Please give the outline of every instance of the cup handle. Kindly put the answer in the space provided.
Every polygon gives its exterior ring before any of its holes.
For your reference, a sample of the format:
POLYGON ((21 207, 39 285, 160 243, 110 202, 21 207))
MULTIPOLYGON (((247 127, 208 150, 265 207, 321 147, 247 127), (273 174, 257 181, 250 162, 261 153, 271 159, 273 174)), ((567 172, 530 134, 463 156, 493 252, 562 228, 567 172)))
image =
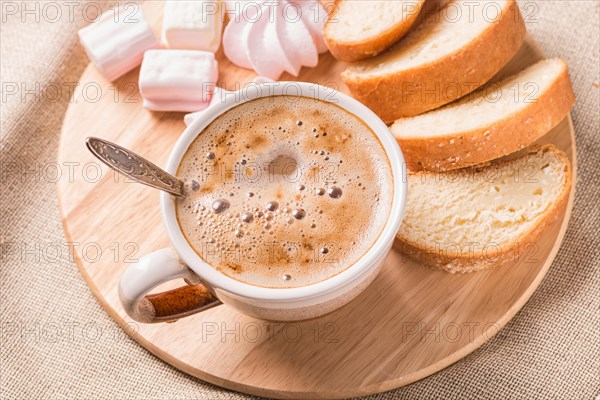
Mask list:
POLYGON ((200 284, 199 277, 184 264, 173 249, 165 248, 154 252, 143 257, 136 263, 130 266, 121 277, 119 284, 119 298, 126 313, 136 321, 144 323, 172 322, 184 317, 209 309, 222 303, 208 290, 200 284), (181 278, 185 279, 187 285, 168 291, 155 294, 147 294, 153 289, 162 284, 172 280, 181 278))

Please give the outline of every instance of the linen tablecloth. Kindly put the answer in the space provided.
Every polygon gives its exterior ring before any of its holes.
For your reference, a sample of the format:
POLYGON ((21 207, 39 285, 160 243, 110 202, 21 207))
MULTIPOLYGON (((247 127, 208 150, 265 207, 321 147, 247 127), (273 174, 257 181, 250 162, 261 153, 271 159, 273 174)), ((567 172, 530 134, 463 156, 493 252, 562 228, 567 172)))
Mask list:
MULTIPOLYGON (((69 90, 52 91, 51 87, 66 87, 77 82, 88 62, 75 32, 87 23, 82 10, 93 17, 99 8, 109 7, 114 1, 31 2, 2 1, 2 21, 0 32, 2 94, 0 155, 2 166, 0 243, 3 249, 0 272, 0 399, 91 399, 102 398, 135 399, 192 399, 253 398, 209 385, 166 364, 133 341, 105 313, 86 286, 67 250, 60 219, 55 182, 44 178, 43 167, 56 160, 60 128, 69 100, 69 90), (65 248, 62 252, 43 254, 43 248, 65 248), (61 16, 52 7, 52 2, 61 9, 61 16), (23 251, 13 252, 15 244, 23 251)), ((400 389, 369 397, 373 399, 591 399, 600 394, 600 302, 600 159, 599 84, 600 2, 591 0, 579 1, 520 1, 530 33, 548 57, 562 57, 568 63, 578 101, 573 111, 578 153, 578 179, 575 206, 564 242, 546 278, 527 304, 499 334, 469 356, 429 378, 400 389)))

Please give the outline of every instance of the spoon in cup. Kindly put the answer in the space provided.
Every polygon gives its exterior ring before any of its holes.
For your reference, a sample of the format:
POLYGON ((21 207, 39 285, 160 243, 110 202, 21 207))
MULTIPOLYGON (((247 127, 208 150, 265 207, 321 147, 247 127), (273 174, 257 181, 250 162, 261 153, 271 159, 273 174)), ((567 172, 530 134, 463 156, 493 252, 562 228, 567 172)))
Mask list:
POLYGON ((131 151, 118 145, 102 139, 94 137, 88 137, 85 144, 92 154, 105 164, 114 170, 138 182, 146 185, 166 192, 177 197, 184 197, 184 182, 176 177, 170 174, 146 159, 131 151))

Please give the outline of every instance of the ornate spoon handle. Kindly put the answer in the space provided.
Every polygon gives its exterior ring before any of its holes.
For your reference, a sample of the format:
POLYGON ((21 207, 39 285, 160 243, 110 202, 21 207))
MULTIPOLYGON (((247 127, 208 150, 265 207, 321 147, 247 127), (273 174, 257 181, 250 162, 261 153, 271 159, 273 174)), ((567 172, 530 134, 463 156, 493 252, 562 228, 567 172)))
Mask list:
POLYGON ((179 197, 184 196, 184 182, 168 173, 151 162, 129 150, 105 140, 89 136, 86 140, 86 144, 89 150, 101 161, 111 168, 124 175, 133 179, 138 182, 169 193, 179 197))

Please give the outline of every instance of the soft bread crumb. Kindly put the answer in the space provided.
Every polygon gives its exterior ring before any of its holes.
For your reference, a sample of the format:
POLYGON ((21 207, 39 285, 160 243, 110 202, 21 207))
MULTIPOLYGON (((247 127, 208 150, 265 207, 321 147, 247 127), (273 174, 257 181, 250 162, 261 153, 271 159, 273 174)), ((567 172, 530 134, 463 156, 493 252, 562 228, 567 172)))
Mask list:
POLYGON ((462 272, 490 267, 529 234, 539 227, 545 220, 553 217, 555 209, 570 188, 570 167, 566 155, 554 146, 547 145, 518 159, 502 163, 494 163, 486 167, 465 169, 443 173, 418 173, 409 176, 407 204, 403 221, 397 236, 401 242, 431 256, 425 258, 435 260, 429 264, 454 272, 462 272), (498 259, 490 259, 491 255, 498 259))
MULTIPOLYGON (((489 84, 477 91, 454 103, 418 116, 396 120, 391 129, 395 136, 404 138, 441 136, 450 134, 489 127, 483 136, 488 136, 495 123, 505 119, 539 101, 540 97, 545 93, 567 68, 565 63, 559 59, 549 59, 540 61, 518 73, 498 83, 489 84)), ((531 118, 523 120, 523 124, 531 123, 531 118)), ((450 139, 451 145, 455 139, 450 139)))
POLYGON ((345 0, 337 3, 336 7, 335 20, 326 25, 326 33, 329 40, 334 40, 341 43, 354 43, 374 39, 391 29, 400 22, 418 13, 420 1, 414 0, 396 0, 392 1, 386 0, 345 0))
MULTIPOLYGON (((351 76, 355 74, 363 78, 385 74, 391 74, 430 63, 443 57, 448 56, 474 41, 485 30, 490 27, 491 21, 483 10, 488 1, 484 1, 472 12, 467 12, 466 7, 457 2, 448 2, 442 6, 439 12, 428 16, 425 21, 413 29, 408 35, 389 50, 375 57, 349 66, 345 74, 351 76), (462 11, 450 18, 445 10, 452 3, 457 3, 455 8, 462 11)), ((512 1, 506 0, 493 0, 500 8, 505 14, 512 1)))

